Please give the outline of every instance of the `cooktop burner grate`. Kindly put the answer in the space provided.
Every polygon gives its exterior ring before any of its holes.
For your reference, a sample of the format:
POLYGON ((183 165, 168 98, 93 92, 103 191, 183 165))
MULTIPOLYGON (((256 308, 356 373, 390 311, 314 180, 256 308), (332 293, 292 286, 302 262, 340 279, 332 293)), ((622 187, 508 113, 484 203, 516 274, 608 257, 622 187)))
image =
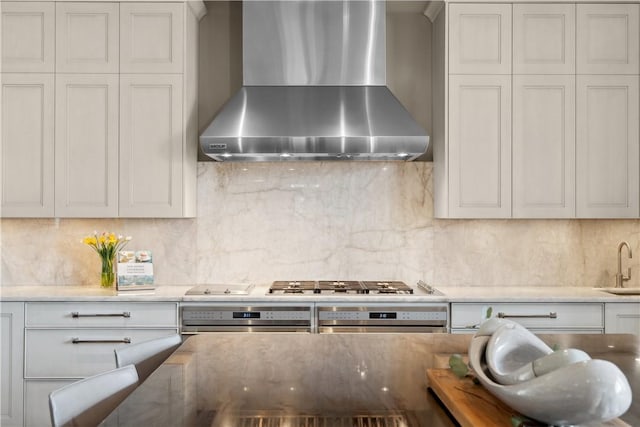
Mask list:
POLYGON ((308 280, 304 281, 274 281, 269 290, 270 294, 355 294, 414 294, 413 289, 400 281, 366 281, 344 280, 329 280, 313 281, 308 280))

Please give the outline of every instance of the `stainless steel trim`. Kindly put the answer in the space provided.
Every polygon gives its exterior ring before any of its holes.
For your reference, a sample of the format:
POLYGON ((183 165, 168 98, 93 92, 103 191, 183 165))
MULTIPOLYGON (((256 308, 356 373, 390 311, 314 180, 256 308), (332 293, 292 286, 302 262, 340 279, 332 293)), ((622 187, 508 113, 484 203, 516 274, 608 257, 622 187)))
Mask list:
POLYGON ((395 325, 406 327, 424 326, 426 325, 435 327, 442 326, 446 326, 446 320, 432 320, 426 321, 404 320, 399 320, 395 319, 391 320, 378 320, 374 319, 368 320, 328 320, 319 320, 319 326, 341 326, 345 325, 352 326, 371 326, 375 327, 395 325))
POLYGON ((130 312, 115 313, 96 313, 82 314, 78 312, 71 312, 71 314, 72 318, 89 317, 121 317, 128 318, 132 317, 130 312))
POLYGON ((391 305, 370 304, 359 306, 317 306, 318 333, 337 333, 406 332, 439 333, 446 333, 448 326, 448 307, 444 305, 391 305), (373 318, 367 313, 395 313, 395 318, 384 317, 380 318, 373 318))
POLYGON ((214 332, 245 332, 249 333, 258 332, 280 332, 311 333, 311 325, 298 327, 293 326, 263 325, 250 326, 236 325, 221 325, 217 326, 205 325, 199 326, 195 325, 193 326, 183 327, 182 333, 187 335, 192 334, 214 332))
POLYGON ((89 344, 108 343, 123 343, 130 344, 131 342, 131 338, 127 337, 124 338, 120 340, 116 339, 112 340, 106 339, 98 339, 94 340, 90 339, 81 339, 77 337, 73 337, 71 341, 72 344, 91 343, 89 344))
POLYGON ((311 305, 289 306, 275 306, 271 305, 265 306, 258 305, 236 306, 216 305, 197 303, 199 304, 183 306, 181 311, 182 317, 182 333, 211 332, 311 332, 313 327, 313 310, 311 305), (261 318, 241 317, 233 317, 232 312, 250 313, 255 312, 261 313, 261 318))
POLYGON ((446 326, 440 327, 418 326, 375 326, 371 327, 343 326, 320 326, 318 329, 319 333, 446 333, 447 329, 446 326))
POLYGON ((503 312, 499 312, 497 316, 499 318, 547 318, 556 319, 557 317, 557 313, 555 312, 551 312, 548 314, 508 314, 503 312))
POLYGON ((336 312, 345 311, 354 311, 371 312, 390 311, 419 312, 447 312, 447 308, 446 305, 380 305, 380 303, 373 303, 369 304, 365 303, 362 305, 326 305, 318 306, 318 311, 332 311, 336 312))

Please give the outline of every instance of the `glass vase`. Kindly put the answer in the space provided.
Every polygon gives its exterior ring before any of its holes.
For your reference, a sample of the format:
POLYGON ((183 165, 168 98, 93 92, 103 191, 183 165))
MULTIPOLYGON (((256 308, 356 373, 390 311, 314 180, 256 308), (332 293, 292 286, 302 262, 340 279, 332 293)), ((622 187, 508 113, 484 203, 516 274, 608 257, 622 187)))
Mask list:
POLYGON ((115 279, 114 264, 114 257, 102 257, 101 282, 101 287, 106 288, 113 287, 115 279))

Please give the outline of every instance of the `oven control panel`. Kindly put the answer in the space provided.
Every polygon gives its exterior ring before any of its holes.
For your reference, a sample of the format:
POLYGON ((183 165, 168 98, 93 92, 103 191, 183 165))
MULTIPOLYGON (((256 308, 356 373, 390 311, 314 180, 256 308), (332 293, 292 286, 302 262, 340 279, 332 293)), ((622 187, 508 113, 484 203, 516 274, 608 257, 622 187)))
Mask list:
POLYGON ((448 320, 448 304, 394 305, 373 304, 360 306, 340 305, 317 305, 317 325, 319 333, 348 332, 447 332, 448 320))
POLYGON ((385 309, 387 308, 375 309, 371 308, 366 311, 361 311, 356 308, 352 310, 344 307, 339 310, 319 310, 319 320, 346 320, 365 321, 369 320, 408 321, 446 321, 447 317, 446 310, 440 311, 409 311, 406 309, 385 309))
POLYGON ((276 309, 267 307, 207 307, 203 308, 193 307, 184 307, 182 314, 183 322, 188 322, 195 321, 199 322, 216 321, 223 321, 228 320, 232 321, 253 320, 275 320, 279 321, 296 320, 311 320, 311 311, 309 307, 303 310, 296 308, 280 308, 276 309))
POLYGON ((181 311, 182 333, 221 332, 312 332, 313 310, 311 305, 292 306, 256 305, 245 306, 235 305, 201 304, 183 305, 181 311))

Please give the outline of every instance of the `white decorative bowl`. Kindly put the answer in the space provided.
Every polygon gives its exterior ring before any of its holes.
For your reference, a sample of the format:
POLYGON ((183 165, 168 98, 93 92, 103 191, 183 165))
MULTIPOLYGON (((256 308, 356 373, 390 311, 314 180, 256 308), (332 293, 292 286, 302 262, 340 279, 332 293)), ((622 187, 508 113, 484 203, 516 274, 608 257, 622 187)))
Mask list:
POLYGON ((559 352, 554 352, 536 336, 517 323, 504 319, 493 319, 485 321, 471 341, 469 352, 469 361, 479 380, 485 388, 515 410, 531 418, 553 425, 568 425, 600 423, 613 419, 625 413, 631 404, 631 390, 627 379, 617 366, 605 360, 590 359, 586 353, 575 349, 559 352))

